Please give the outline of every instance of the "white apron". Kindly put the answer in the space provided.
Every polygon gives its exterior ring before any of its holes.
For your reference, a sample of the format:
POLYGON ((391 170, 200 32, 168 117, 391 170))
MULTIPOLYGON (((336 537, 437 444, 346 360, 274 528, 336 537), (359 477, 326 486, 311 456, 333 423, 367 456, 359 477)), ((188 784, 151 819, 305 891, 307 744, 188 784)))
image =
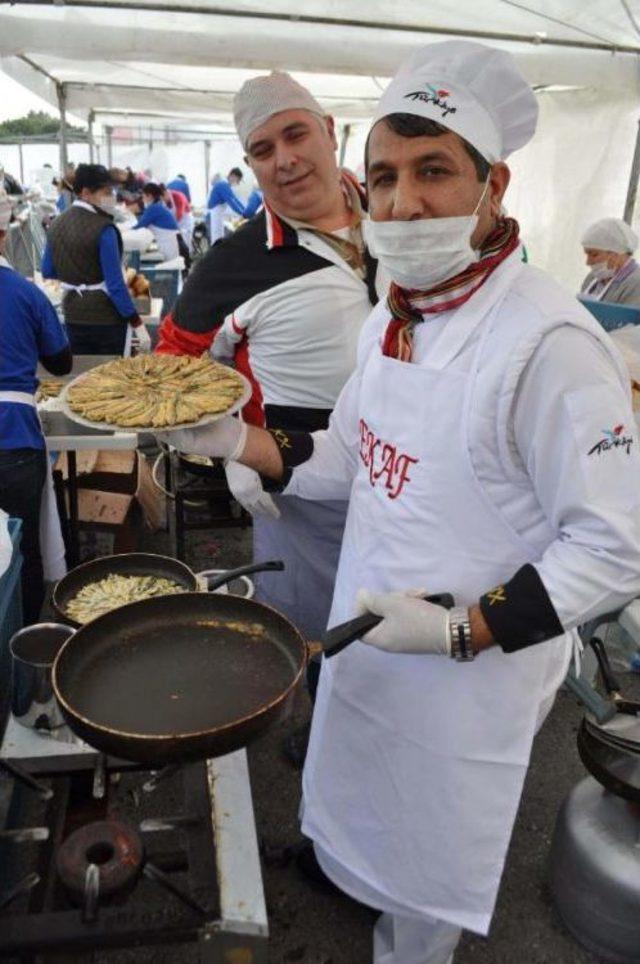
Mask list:
MULTIPOLYGON (((484 934, 488 930, 540 710, 564 678, 570 653, 570 641, 563 637, 508 655, 495 646, 467 665, 442 656, 389 654, 357 642, 323 664, 303 782, 303 832, 313 839, 324 867, 340 887, 362 901, 389 913, 442 919, 484 934)), ((410 365, 382 355, 376 345, 364 367, 361 396, 361 459, 352 490, 330 624, 353 617, 355 593, 360 586, 381 592, 422 586, 432 593, 452 591, 458 605, 473 605, 490 586, 504 582, 526 562, 539 558, 541 547, 529 545, 504 521, 476 480, 469 453, 467 417, 478 357, 513 273, 507 270, 488 315, 476 314, 470 301, 447 324, 425 362, 410 365), (477 349, 460 354, 461 345, 473 337, 477 349)))
MULTIPOLYGON (((44 577, 45 581, 56 581, 66 574, 67 570, 64 544, 55 494, 50 457, 47 450, 46 466, 47 472, 41 498, 40 529, 40 543, 44 577)), ((36 409, 35 398, 26 392, 0 391, 0 402, 15 404, 26 404, 36 409)))

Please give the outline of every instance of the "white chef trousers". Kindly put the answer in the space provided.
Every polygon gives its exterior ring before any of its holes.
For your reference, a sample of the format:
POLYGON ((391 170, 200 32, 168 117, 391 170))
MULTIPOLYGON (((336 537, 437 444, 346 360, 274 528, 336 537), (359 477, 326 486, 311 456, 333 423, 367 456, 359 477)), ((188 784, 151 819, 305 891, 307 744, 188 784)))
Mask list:
POLYGON ((454 952, 462 933, 461 928, 447 922, 433 918, 410 918, 395 914, 383 913, 379 918, 374 928, 373 939, 373 964, 451 964, 454 952))

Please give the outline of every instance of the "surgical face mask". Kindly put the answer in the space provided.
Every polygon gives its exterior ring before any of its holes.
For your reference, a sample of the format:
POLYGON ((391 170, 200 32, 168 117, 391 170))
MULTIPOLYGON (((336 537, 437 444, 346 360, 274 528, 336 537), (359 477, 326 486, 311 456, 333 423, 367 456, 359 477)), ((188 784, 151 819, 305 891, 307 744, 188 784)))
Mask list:
POLYGON ((591 271, 595 279, 602 281, 607 280, 613 277, 615 273, 615 269, 609 268, 606 261, 596 263, 592 266, 591 271))
POLYGON ((477 212, 485 196, 489 182, 488 178, 473 214, 466 216, 446 217, 407 221, 364 221, 362 225, 364 239, 373 256, 377 258, 395 283, 405 288, 422 290, 430 288, 454 276, 479 259, 479 253, 471 247, 471 239, 478 222, 477 212))
POLYGON ((114 213, 116 208, 117 202, 115 195, 110 195, 102 198, 96 205, 98 207, 106 213, 110 215, 114 213))

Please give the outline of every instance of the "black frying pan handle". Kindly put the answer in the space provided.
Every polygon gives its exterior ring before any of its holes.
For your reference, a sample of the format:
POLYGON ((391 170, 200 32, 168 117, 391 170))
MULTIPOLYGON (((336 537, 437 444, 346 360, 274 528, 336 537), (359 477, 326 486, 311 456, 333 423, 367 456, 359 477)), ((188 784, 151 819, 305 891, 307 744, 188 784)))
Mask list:
POLYGON ((267 562, 250 564, 226 571, 210 581, 207 587, 208 591, 212 592, 221 586, 243 575, 247 575, 252 573, 266 571, 281 571, 285 569, 284 562, 277 560, 267 562))
MULTIPOLYGON (((349 645, 360 638, 380 623, 383 617, 370 613, 366 613, 334 627, 325 634, 322 644, 325 657, 329 658, 340 652, 349 645)), ((449 592, 423 597, 426 601, 450 610, 455 605, 453 596, 449 592)))
POLYGON ((620 684, 611 666, 603 641, 598 637, 592 636, 590 642, 596 656, 605 687, 609 695, 614 695, 620 692, 620 684))

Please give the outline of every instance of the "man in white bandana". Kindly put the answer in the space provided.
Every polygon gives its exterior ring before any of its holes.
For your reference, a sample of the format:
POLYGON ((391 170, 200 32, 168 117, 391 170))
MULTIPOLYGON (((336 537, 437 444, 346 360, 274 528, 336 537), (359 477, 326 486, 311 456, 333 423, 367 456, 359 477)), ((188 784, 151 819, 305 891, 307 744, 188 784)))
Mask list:
POLYGON ((576 299, 523 259, 517 223, 499 213, 510 175, 504 159, 533 136, 538 115, 535 97, 509 54, 477 44, 455 41, 418 49, 383 94, 367 144, 367 177, 371 209, 366 235, 394 283, 362 329, 356 369, 335 407, 329 429, 308 437, 249 429, 230 417, 187 437, 196 450, 237 459, 284 483, 284 492, 305 498, 350 497, 330 623, 336 625, 363 610, 382 618, 377 626, 323 665, 303 781, 303 832, 313 840, 320 865, 341 890, 383 912, 373 931, 375 964, 443 964, 451 960, 462 928, 487 934, 535 734, 566 673, 579 624, 624 605, 640 591, 640 465, 626 370, 607 336, 576 299), (450 612, 420 596, 448 592, 456 601, 450 612))
MULTIPOLYGON (((359 331, 377 298, 374 263, 365 250, 361 232, 363 192, 353 177, 337 168, 335 125, 309 91, 287 73, 277 72, 248 79, 234 98, 234 120, 247 161, 264 195, 264 210, 231 237, 219 241, 194 268, 173 311, 161 323, 159 352, 197 355, 210 348, 217 359, 230 360, 251 381, 254 391, 242 417, 250 424, 312 431, 325 428, 339 393, 354 368, 359 331)), ((258 476, 240 464, 227 463, 227 479, 232 493, 254 516, 254 559, 284 559, 285 573, 261 573, 256 576, 257 597, 290 617, 310 639, 317 639, 326 629, 346 512, 346 502, 342 497, 315 502, 265 495, 258 476)))

